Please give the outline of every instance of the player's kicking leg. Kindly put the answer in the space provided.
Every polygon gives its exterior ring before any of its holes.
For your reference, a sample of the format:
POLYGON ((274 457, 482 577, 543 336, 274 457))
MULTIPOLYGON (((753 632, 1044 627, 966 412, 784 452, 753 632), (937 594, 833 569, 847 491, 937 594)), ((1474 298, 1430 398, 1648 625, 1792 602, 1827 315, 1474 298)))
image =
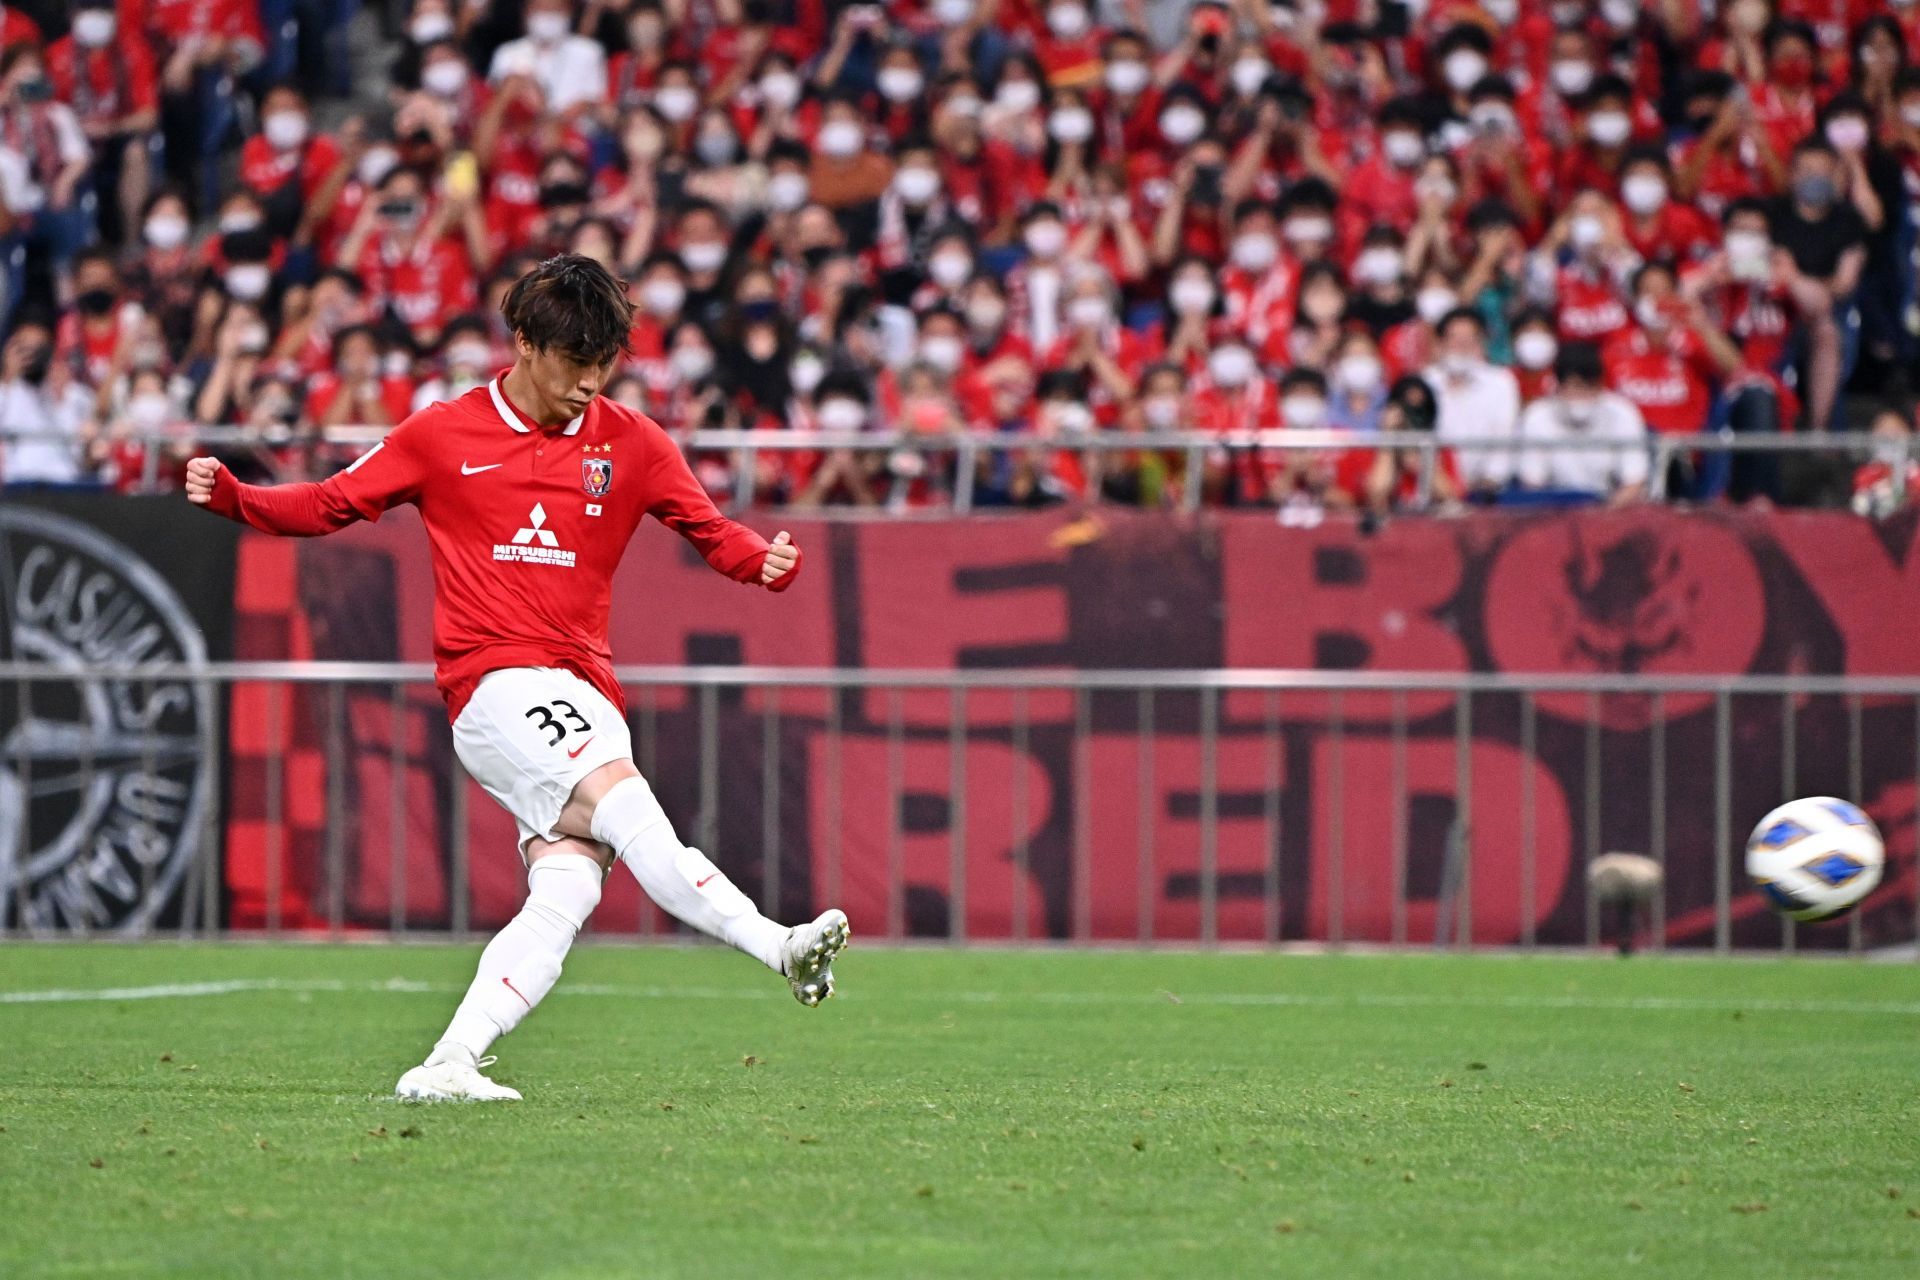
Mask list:
POLYGON ((745 952, 785 977, 797 1000, 812 1007, 834 994, 833 960, 850 940, 846 916, 836 909, 789 929, 765 917, 699 850, 684 846, 631 759, 630 736, 620 712, 588 684, 566 671, 517 667, 492 673, 481 682, 454 725, 455 748, 468 772, 516 818, 530 868, 528 903, 484 951, 478 975, 428 1060, 402 1077, 396 1091, 401 1097, 425 1099, 517 1100, 519 1094, 482 1076, 483 1057, 495 1039, 513 1029, 552 988, 574 937, 599 901, 603 872, 617 856, 656 903, 680 920, 745 952))
POLYGON ((479 1069, 492 1061, 484 1056, 495 1040, 513 1030, 556 984, 572 942, 600 899, 602 882, 611 857, 603 847, 575 839, 552 841, 536 838, 527 841, 528 896, 520 912, 500 931, 483 951, 475 978, 448 1028, 423 1064, 407 1072, 396 1085, 397 1097, 414 1100, 520 1100, 520 1093, 486 1078, 479 1069))
POLYGON ((834 994, 833 960, 851 939, 847 916, 837 909, 828 910, 810 922, 789 928, 768 919, 700 850, 683 845, 648 784, 629 759, 604 764, 577 785, 558 823, 560 830, 575 831, 583 824, 594 840, 611 848, 618 859, 631 871, 649 897, 675 918, 748 954, 786 978, 796 999, 811 1008, 834 994))

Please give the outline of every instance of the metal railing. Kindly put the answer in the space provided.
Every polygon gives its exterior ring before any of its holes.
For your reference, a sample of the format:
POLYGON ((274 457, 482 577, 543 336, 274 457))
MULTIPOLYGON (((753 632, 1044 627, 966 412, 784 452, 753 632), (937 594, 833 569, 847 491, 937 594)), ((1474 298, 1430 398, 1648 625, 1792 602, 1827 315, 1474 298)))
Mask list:
MULTIPOLYGON (((623 667, 635 753, 686 841, 704 849, 772 914, 795 919, 833 903, 848 907, 866 935, 1025 942, 1594 946, 1604 933, 1583 872, 1604 851, 1649 854, 1667 874, 1646 926, 1652 946, 1865 950, 1920 940, 1914 871, 1914 803, 1920 796, 1920 678, 1369 673, 1306 671, 965 671, 623 667), (1846 922, 1807 930, 1772 917, 1746 886, 1739 853, 1751 823, 1786 797, 1824 793, 1855 797, 1879 817, 1892 853, 1885 884, 1846 922)), ((258 663, 79 668, 3 662, 0 724, 0 822, 0 921, 10 933, 471 933, 497 926, 519 904, 510 823, 460 770, 426 664, 258 663), (117 697, 134 706, 189 700, 203 710, 193 743, 105 727, 117 697)), ((594 928, 603 935, 660 936, 674 927, 628 888, 630 906, 603 906, 594 928)))
MULTIPOLYGON (((1908 469, 1898 463, 1920 461, 1920 436, 1901 442, 1859 433, 1737 433, 1729 430, 1688 434, 1649 433, 1644 441, 1559 439, 1522 441, 1512 436, 1477 436, 1442 439, 1429 432, 1366 432, 1292 429, 1222 432, 1189 431, 1143 432, 1112 431, 1044 437, 1028 433, 777 430, 725 430, 676 431, 675 437, 686 452, 727 456, 731 478, 727 502, 735 511, 752 505, 757 495, 757 464, 760 454, 847 451, 879 456, 904 451, 931 461, 924 474, 944 484, 952 510, 965 514, 975 509, 977 471, 982 460, 1003 455, 1066 453, 1094 456, 1154 452, 1181 459, 1186 475, 1201 475, 1208 456, 1222 450, 1230 454, 1386 450, 1417 457, 1417 502, 1429 502, 1443 454, 1643 453, 1647 456, 1649 497, 1664 500, 1673 460, 1692 454, 1834 454, 1889 463, 1895 500, 1904 500, 1908 469)), ((384 438, 388 427, 342 426, 309 432, 283 426, 261 431, 242 427, 198 426, 189 431, 117 432, 111 438, 146 445, 279 450, 304 447, 363 448, 384 438)), ((160 448, 146 447, 141 488, 152 490, 159 480, 160 448)), ((0 430, 0 440, 74 441, 68 433, 0 430)), ((1180 493, 1184 510, 1197 510, 1202 503, 1202 486, 1189 484, 1180 493)))

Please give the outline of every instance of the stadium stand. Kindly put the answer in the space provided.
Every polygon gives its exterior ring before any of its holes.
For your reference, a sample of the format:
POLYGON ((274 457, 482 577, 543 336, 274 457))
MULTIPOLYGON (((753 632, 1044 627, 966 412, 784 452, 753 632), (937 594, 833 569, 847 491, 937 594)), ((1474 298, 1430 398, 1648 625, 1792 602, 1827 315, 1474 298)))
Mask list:
POLYGON ((248 479, 324 475, 418 406, 477 385, 509 359, 496 301, 532 260, 571 249, 623 272, 640 307, 629 360, 607 392, 688 438, 702 481, 737 502, 915 507, 950 503, 962 468, 970 507, 1080 501, 1389 511, 1469 500, 1760 499, 1892 511, 1914 492, 1915 216, 1920 200, 1920 6, 1912 0, 1233 0, 896 0, 888 4, 803 0, 84 0, 4 6, 0 63, 0 478, 7 483, 167 488, 193 448, 210 445, 248 479), (1721 454, 1674 447, 1624 463, 1649 437, 1853 431, 1862 449, 1721 454), (1562 444, 1557 463, 1448 444, 1485 436, 1562 444), (741 450, 709 443, 817 431, 851 446, 741 450), (1326 449, 1262 449, 1248 432, 1337 432, 1326 449), (925 442, 1002 436, 1015 447, 951 453, 925 442), (1424 449, 1366 447, 1379 430, 1428 434, 1424 449))

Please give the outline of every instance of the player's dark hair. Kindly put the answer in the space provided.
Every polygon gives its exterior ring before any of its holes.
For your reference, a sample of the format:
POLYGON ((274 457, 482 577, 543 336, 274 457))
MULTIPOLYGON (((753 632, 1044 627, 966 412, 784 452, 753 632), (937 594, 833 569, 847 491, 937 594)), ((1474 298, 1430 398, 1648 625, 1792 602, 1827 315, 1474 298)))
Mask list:
POLYGON ((628 350, 634 310, 625 284, 595 260, 578 254, 563 254, 545 260, 514 283, 500 310, 512 331, 538 350, 555 350, 583 364, 599 365, 628 350))

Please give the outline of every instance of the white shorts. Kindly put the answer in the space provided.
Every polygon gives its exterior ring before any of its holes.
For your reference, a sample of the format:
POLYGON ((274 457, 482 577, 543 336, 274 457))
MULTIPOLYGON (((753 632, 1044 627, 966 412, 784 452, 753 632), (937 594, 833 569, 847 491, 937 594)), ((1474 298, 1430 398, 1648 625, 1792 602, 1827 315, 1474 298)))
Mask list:
POLYGON ((509 668, 485 675, 453 724, 454 750, 468 773, 516 819, 522 856, 531 838, 561 839, 554 827, 576 784, 606 763, 632 758, 630 730, 621 712, 595 688, 570 671, 553 668, 509 668))

